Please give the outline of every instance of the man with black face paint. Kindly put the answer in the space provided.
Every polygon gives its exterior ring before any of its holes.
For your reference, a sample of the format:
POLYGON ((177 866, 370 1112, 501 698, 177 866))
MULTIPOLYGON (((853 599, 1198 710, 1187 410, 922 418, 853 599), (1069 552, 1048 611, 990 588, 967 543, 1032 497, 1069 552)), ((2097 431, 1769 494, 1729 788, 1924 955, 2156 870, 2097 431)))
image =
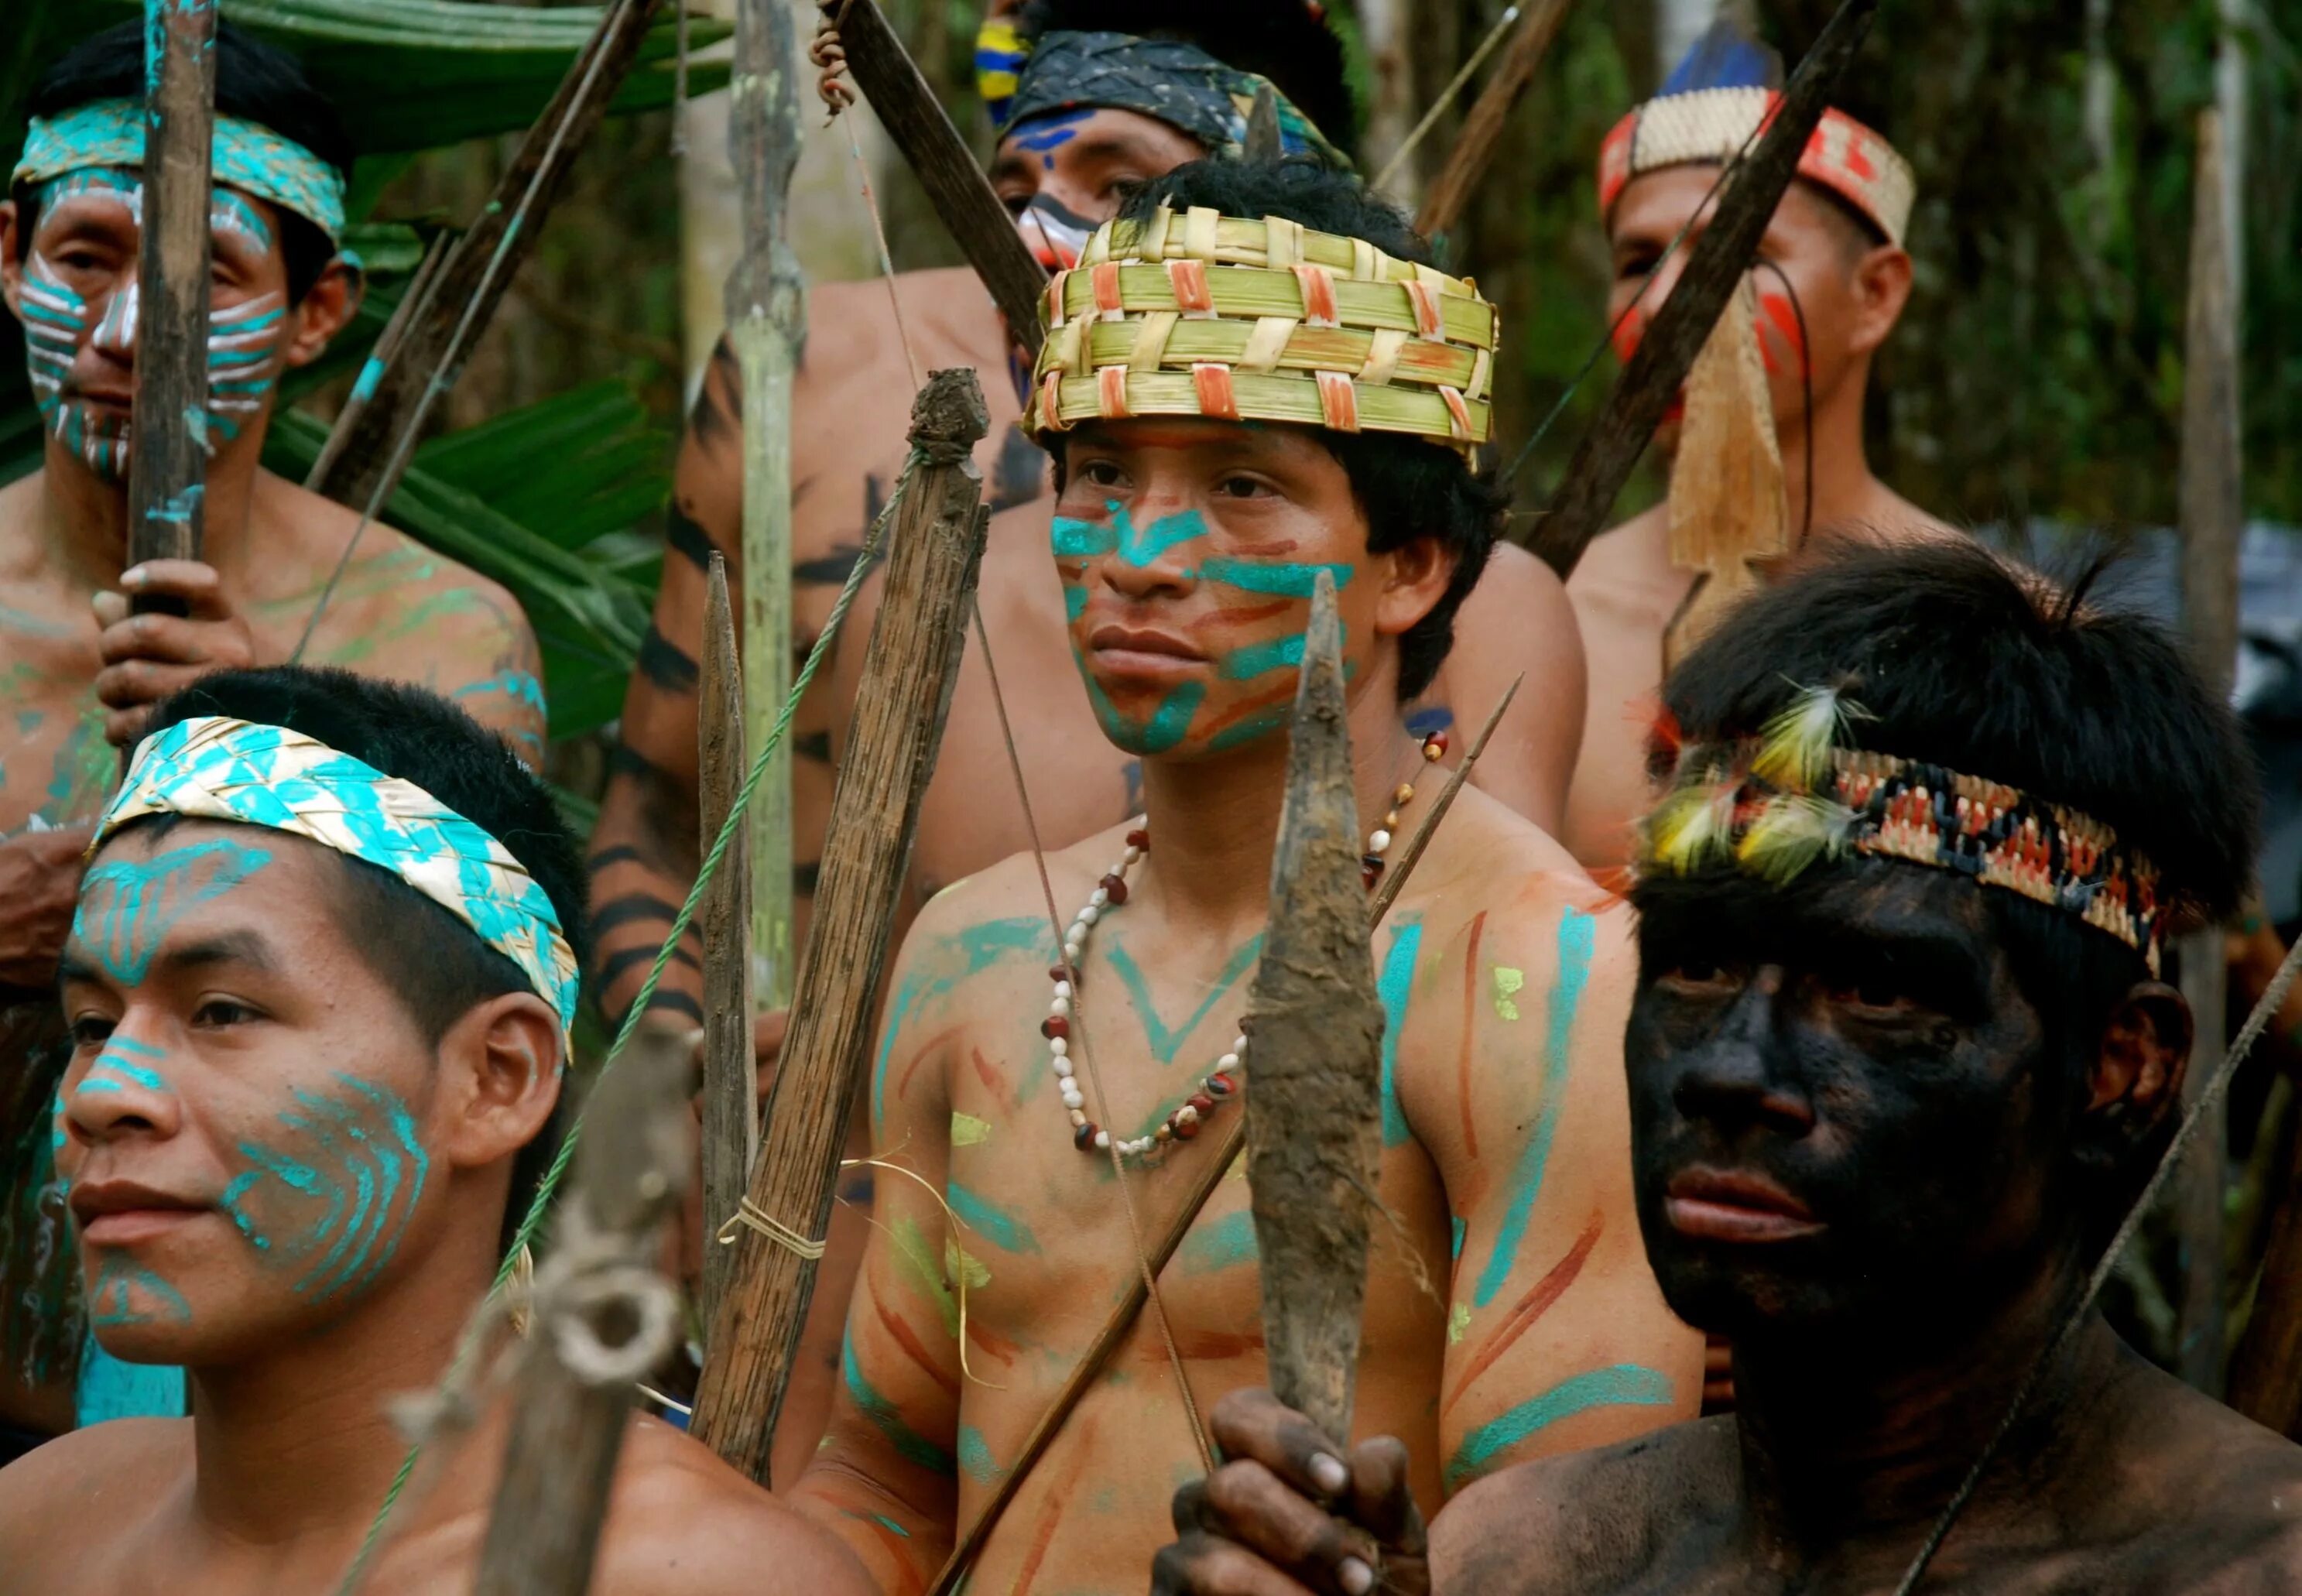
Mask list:
MULTIPOLYGON (((1341 1451, 1262 1391, 1232 1398, 1212 1416, 1229 1464, 1176 1499, 1180 1542, 1159 1555, 1158 1591, 1365 1593, 1379 1568, 1387 1589, 1408 1592, 1880 1592, 1893 1588, 2076 1299, 2088 1267, 2172 1132, 2192 1019, 2158 963, 2173 934, 2232 913, 2249 878, 2259 800, 2243 741, 2172 638, 1963 545, 1857 551, 1743 607, 1674 674, 1654 756, 1671 790, 1642 827, 1639 983, 1626 1036, 1637 1204, 1649 1258, 1677 1313, 1734 1340, 1738 1412, 1488 1477, 1424 1527, 1401 1488, 1406 1457, 1395 1441, 1341 1451)), ((1932 1567, 1924 1588, 1982 1592, 2239 1592, 2302 1586, 2302 1450, 2180 1383, 2128 1349, 2097 1312, 2054 1361, 1932 1567)))

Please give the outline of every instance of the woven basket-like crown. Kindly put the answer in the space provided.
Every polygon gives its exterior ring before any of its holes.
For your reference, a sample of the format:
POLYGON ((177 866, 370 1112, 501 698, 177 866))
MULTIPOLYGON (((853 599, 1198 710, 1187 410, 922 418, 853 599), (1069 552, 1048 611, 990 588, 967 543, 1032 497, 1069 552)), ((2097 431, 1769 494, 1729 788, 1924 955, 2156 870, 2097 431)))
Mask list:
POLYGON ((1284 218, 1243 219, 1194 206, 1180 215, 1162 207, 1146 223, 1107 223, 1094 235, 1077 266, 1056 273, 1048 286, 1029 426, 1035 433, 1061 431, 1082 421, 1163 415, 1291 423, 1348 433, 1380 431, 1419 435, 1466 451, 1491 436, 1491 377, 1499 330, 1497 313, 1470 281, 1390 256, 1364 239, 1311 231, 1284 218))

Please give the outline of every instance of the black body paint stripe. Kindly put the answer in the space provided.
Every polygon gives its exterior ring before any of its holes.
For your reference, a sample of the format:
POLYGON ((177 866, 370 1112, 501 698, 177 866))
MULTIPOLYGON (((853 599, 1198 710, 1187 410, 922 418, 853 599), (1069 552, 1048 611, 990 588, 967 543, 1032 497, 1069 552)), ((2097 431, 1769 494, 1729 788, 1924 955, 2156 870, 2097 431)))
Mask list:
POLYGON ((647 864, 648 861, 637 847, 627 844, 618 844, 603 849, 589 856, 586 861, 587 871, 596 872, 614 864, 626 862, 647 864))
POLYGON ((814 761, 828 764, 831 762, 830 734, 827 730, 799 735, 793 737, 790 744, 795 756, 814 761))
MULTIPOLYGON (((596 979, 598 987, 604 988, 612 985, 634 968, 644 969, 651 967, 659 950, 659 945, 641 945, 622 950, 606 958, 601 963, 596 979)), ((700 960, 682 945, 674 949, 672 957, 692 969, 701 970, 700 960)))
POLYGON ((676 918, 677 906, 647 893, 633 893, 615 899, 601 906, 593 916, 592 926, 594 941, 609 931, 634 923, 669 923, 676 918))
POLYGON ((637 651, 636 667, 656 688, 668 693, 689 695, 696 691, 701 673, 694 659, 664 636, 651 623, 637 651))
POLYGON ((698 1000, 684 992, 660 990, 652 995, 649 1006, 650 1010, 670 1010, 685 1015, 699 1026, 704 1023, 704 1013, 698 1000))
POLYGON ((861 544, 841 544, 828 554, 794 562, 793 570, 794 582, 810 585, 840 585, 846 582, 862 559, 864 551, 861 544))
POLYGON ((819 861, 795 864, 793 868, 793 888, 795 895, 811 897, 816 895, 820 871, 819 861))
POLYGON ((708 574, 711 555, 717 547, 701 525, 675 505, 669 509, 667 532, 667 542, 668 548, 688 560, 700 570, 708 574))

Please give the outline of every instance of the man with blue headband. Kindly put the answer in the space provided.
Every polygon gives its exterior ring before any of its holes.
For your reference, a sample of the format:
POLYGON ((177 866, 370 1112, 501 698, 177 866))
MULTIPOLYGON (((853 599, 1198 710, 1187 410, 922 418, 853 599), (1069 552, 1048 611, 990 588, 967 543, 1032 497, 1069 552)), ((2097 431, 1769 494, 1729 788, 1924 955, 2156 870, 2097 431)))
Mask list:
MULTIPOLYGON (((579 855, 546 787, 491 734, 440 697, 328 669, 273 668, 215 674, 164 702, 97 828, 59 985, 72 1050, 48 1134, 68 1202, 92 1340, 123 1369, 188 1372, 194 1417, 132 1418, 84 1427, 0 1471, 0 1565, 9 1592, 326 1592, 350 1566, 405 1450, 388 1399, 440 1382, 559 1139, 585 900, 579 855), (85 1508, 98 1501, 104 1530, 90 1536, 85 1508)), ((798 1591, 860 1593, 861 1576, 830 1539, 666 1424, 634 1417, 590 1589, 601 1593, 752 1592, 771 1565, 798 1591)), ((410 1494, 361 1589, 382 1592, 468 1589, 496 1483, 508 1413, 491 1390, 469 1427, 432 1442, 431 1479, 410 1494)))
MULTIPOLYGON (((0 212, 0 287, 22 329, 31 388, 45 423, 43 465, 0 495, 0 1167, 9 1172, 0 1235, 0 1455, 72 1422, 73 1323, 62 1214, 40 1205, 47 1096, 55 1084, 52 982, 92 820, 154 701, 214 668, 286 660, 354 536, 356 515, 263 469, 259 461, 283 377, 315 360, 351 318, 361 295, 358 266, 340 248, 349 145, 332 111, 292 59, 227 25, 219 30, 207 405, 206 539, 200 561, 154 561, 126 569, 130 425, 138 375, 145 67, 140 24, 92 37, 52 66, 31 95, 29 130, 0 212), (173 601, 181 614, 128 614, 135 596, 173 601)), ((365 530, 306 655, 452 695, 532 761, 540 756, 543 721, 535 642, 515 601, 500 588, 381 525, 365 530)))

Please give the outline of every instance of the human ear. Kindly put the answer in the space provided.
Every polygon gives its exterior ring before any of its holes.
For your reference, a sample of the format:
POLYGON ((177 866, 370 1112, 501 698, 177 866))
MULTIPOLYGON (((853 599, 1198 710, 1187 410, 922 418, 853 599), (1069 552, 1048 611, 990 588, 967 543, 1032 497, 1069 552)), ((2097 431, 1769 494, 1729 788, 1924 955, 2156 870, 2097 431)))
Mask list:
POLYGON ((1434 537, 1418 537, 1379 557, 1382 584, 1378 596, 1374 623, 1376 633, 1386 635, 1400 635, 1421 621, 1441 600, 1453 576, 1456 560, 1434 537))
POLYGON ((523 991, 501 995, 475 1006, 447 1029, 438 1048, 441 1104, 447 1117, 441 1155, 457 1168, 481 1168, 509 1157, 542 1132, 557 1105, 563 1082, 564 1044, 557 1012, 534 993, 523 991))
POLYGON ((2180 993, 2166 984, 2151 980, 2134 986, 2114 1008, 2105 1029, 2099 1050, 2088 1071, 2089 1115, 2112 1115, 2123 1121, 2128 1138, 2138 1139, 2156 1126, 2178 1100, 2195 1033, 2191 1012, 2180 993))
POLYGON ((1870 249, 1855 265, 1852 276, 1854 318, 1849 339, 1849 349, 1857 354, 1868 354, 1881 346, 1895 326, 1910 298, 1913 269, 1909 254, 1898 247, 1884 245, 1870 249))
POLYGON ((284 363, 290 367, 303 366, 316 359, 355 315, 365 292, 365 279, 357 269, 340 255, 328 263, 297 307, 298 317, 297 330, 287 348, 284 363))
POLYGON ((15 201, 0 202, 0 290, 4 290, 6 303, 21 323, 22 319, 20 294, 22 277, 22 256, 18 247, 21 214, 15 201))

